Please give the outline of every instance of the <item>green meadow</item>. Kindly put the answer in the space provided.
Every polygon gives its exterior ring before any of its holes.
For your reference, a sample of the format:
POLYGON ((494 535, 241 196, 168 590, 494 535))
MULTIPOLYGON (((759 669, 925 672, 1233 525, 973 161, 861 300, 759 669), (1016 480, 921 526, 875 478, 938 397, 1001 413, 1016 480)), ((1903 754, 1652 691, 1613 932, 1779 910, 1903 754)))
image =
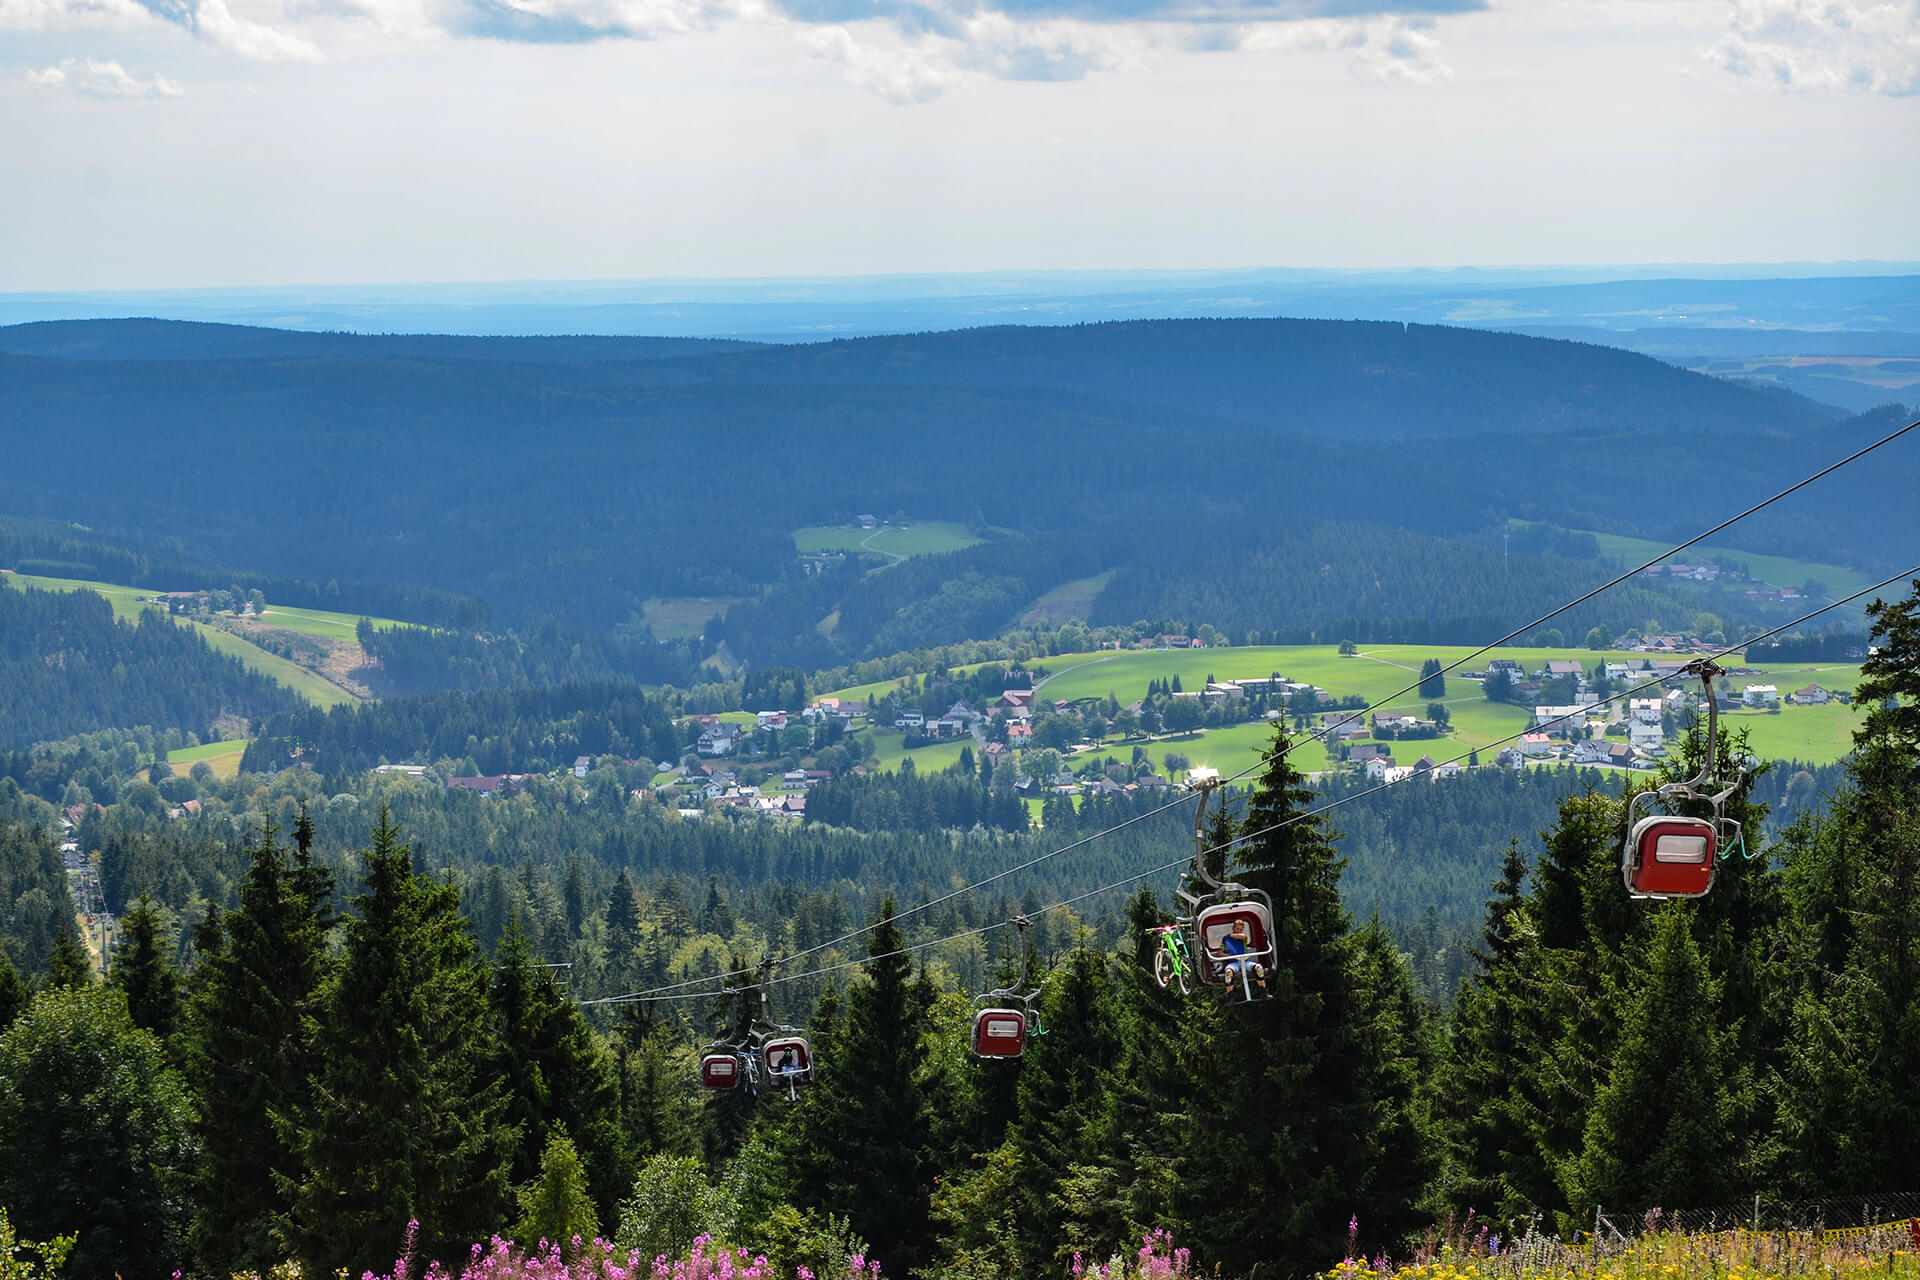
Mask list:
POLYGON ((251 740, 237 739, 208 743, 194 747, 177 749, 168 753, 167 762, 178 772, 184 772, 196 763, 207 762, 217 778, 225 780, 237 775, 241 760, 251 740))
POLYGON ((870 550, 902 558, 961 550, 981 542, 963 524, 941 521, 917 521, 901 527, 886 526, 865 530, 852 526, 816 526, 794 530, 792 535, 797 550, 804 554, 832 551, 850 552, 870 550))
MULTIPOLYGON (((1420 667, 1430 657, 1448 664, 1474 653, 1468 646, 1378 645, 1343 658, 1332 645, 1101 652, 1050 656, 1035 663, 1055 673, 1041 681, 1042 697, 1075 701, 1112 695, 1124 706, 1144 696, 1150 681, 1179 679, 1185 690, 1201 690, 1208 676, 1222 680, 1279 674, 1287 679, 1310 683, 1337 697, 1359 696, 1375 707, 1405 708, 1424 717, 1428 701, 1416 691, 1420 667)), ((1856 717, 1851 708, 1830 704, 1819 707, 1785 706, 1777 713, 1738 711, 1728 715, 1729 724, 1751 729, 1751 749, 1763 758, 1828 763, 1847 754, 1856 717)), ((1530 717, 1523 707, 1487 701, 1478 683, 1450 675, 1445 698, 1453 731, 1448 739, 1407 741, 1395 750, 1403 765, 1426 753, 1441 762, 1477 749, 1491 755, 1527 728, 1530 717)), ((1251 764, 1272 734, 1270 724, 1240 724, 1144 744, 1158 770, 1169 750, 1231 775, 1251 764)), ((1811 683, 1832 690, 1851 690, 1858 677, 1857 663, 1791 663, 1762 668, 1763 674, 1728 678, 1734 688, 1772 682, 1784 696, 1811 683)), ((1589 669, 1600 660, 1643 661, 1649 654, 1503 647, 1473 659, 1466 668, 1478 670, 1494 657, 1509 657, 1537 670, 1550 658, 1573 658, 1589 669)), ((913 751, 917 769, 941 768, 957 757, 957 743, 913 751)), ((1319 743, 1302 743, 1292 756, 1304 772, 1327 768, 1326 751, 1319 743)), ((1099 757, 1130 761, 1135 743, 1113 741, 1075 757, 1076 764, 1099 757)), ((897 735, 879 734, 882 768, 894 768, 906 754, 897 735)), ((838 696, 859 698, 887 692, 895 682, 883 681, 838 692, 838 696)))

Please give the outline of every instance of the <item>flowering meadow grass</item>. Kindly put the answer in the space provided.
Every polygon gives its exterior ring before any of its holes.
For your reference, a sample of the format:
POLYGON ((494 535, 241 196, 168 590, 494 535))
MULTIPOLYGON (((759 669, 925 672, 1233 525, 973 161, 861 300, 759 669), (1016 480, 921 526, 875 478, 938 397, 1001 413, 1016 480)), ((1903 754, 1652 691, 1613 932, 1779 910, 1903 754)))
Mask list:
MULTIPOLYGON (((746 1249, 728 1250, 704 1234, 693 1241, 687 1258, 643 1258, 638 1250, 622 1251, 605 1239, 586 1241, 575 1235, 568 1247, 544 1240, 530 1250, 496 1234, 487 1244, 474 1244, 464 1265, 456 1271, 435 1260, 422 1266, 410 1256, 413 1232, 410 1228, 408 1254, 400 1258, 386 1277, 367 1272, 361 1280, 783 1280, 763 1255, 750 1255, 746 1249)), ((844 1276, 818 1276, 805 1266, 797 1267, 792 1280, 882 1280, 880 1264, 857 1255, 850 1259, 844 1276)))
POLYGON ((1916 1248, 1916 1229, 1903 1224, 1825 1232, 1755 1232, 1741 1229, 1709 1233, 1657 1232, 1629 1242, 1596 1245, 1590 1240, 1570 1242, 1529 1234, 1509 1243, 1484 1230, 1467 1238, 1438 1239, 1420 1248, 1410 1260, 1352 1258, 1323 1274, 1321 1280, 1648 1280, 1786 1280, 1793 1278, 1891 1277, 1895 1280, 1920 1280, 1920 1248, 1916 1248))

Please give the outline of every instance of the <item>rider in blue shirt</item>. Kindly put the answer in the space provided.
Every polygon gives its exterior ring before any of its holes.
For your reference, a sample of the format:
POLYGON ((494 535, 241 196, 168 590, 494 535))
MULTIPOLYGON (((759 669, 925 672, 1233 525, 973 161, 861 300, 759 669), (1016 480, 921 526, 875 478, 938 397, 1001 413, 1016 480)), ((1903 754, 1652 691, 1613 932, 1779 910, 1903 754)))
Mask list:
MULTIPOLYGON (((1263 995, 1267 994, 1264 967, 1250 959, 1229 959, 1224 966, 1223 978, 1230 984, 1242 981, 1241 975, 1244 970, 1248 972, 1263 995)), ((1246 922, 1242 920, 1235 920, 1229 933, 1221 939, 1220 952, 1230 957, 1247 957, 1250 950, 1250 945, 1246 922)))

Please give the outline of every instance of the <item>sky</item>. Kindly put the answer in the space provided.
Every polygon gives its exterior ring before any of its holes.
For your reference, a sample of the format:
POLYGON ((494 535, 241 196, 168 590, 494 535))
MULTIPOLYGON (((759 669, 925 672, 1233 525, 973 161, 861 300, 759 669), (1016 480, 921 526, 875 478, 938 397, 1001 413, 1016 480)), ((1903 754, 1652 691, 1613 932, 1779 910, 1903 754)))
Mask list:
POLYGON ((1920 260, 1920 0, 0 0, 0 292, 363 283, 869 275, 913 272, 1920 260))

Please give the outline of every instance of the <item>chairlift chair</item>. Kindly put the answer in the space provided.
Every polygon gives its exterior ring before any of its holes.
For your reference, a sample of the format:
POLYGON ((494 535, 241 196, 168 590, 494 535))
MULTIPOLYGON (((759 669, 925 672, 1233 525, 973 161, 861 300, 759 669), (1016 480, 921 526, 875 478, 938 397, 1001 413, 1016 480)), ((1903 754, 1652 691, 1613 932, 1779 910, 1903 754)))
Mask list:
POLYGON ((1010 1059, 1022 1056, 1030 1036, 1039 1034, 1039 1020, 1031 1005, 1037 992, 1026 990, 1026 956, 1025 931, 1031 923, 1021 915, 1012 921, 1017 933, 1020 962, 1019 977, 1013 987, 993 990, 976 997, 971 1042, 976 1055, 984 1059, 1010 1059))
POLYGON ((1200 957, 1202 980, 1220 983, 1232 993, 1238 976, 1239 1004, 1254 1001, 1253 970, 1257 965, 1263 972, 1272 969, 1276 954, 1271 897, 1263 891, 1214 877, 1207 864, 1205 813, 1213 789, 1219 785, 1218 774, 1210 770, 1202 777, 1190 779, 1190 785, 1201 794, 1194 827, 1195 851, 1193 865, 1176 890, 1176 895, 1192 914, 1178 923, 1192 932, 1192 953, 1200 957), (1245 923, 1248 933, 1247 951, 1242 954, 1229 954, 1222 948, 1235 923, 1245 923), (1206 887, 1200 892, 1189 888, 1196 880, 1206 887))
POLYGON ((814 1062, 809 1041, 796 1027, 772 1022, 766 992, 774 960, 770 956, 761 963, 762 979, 759 987, 761 1014, 754 1021, 750 1034, 755 1054, 766 1078, 771 1085, 786 1092, 790 1100, 797 1098, 797 1089, 813 1083, 814 1062))
POLYGON ((700 1079, 703 1087, 716 1090, 731 1090, 739 1087, 745 1077, 742 1056, 733 1049, 709 1051, 702 1056, 700 1064, 700 1079))
POLYGON ((1741 781, 1741 770, 1736 770, 1734 780, 1718 792, 1707 791, 1716 774, 1717 740, 1717 703, 1710 680, 1724 671, 1710 659, 1699 659, 1686 669, 1700 677, 1708 710, 1706 760, 1698 774, 1689 779, 1643 790, 1634 797, 1628 809, 1629 829, 1622 849, 1622 877, 1630 896, 1636 899, 1699 898, 1709 893, 1722 850, 1739 842, 1741 824, 1721 817, 1723 807, 1741 781), (1711 816, 1701 817, 1683 810, 1709 808, 1711 816))

